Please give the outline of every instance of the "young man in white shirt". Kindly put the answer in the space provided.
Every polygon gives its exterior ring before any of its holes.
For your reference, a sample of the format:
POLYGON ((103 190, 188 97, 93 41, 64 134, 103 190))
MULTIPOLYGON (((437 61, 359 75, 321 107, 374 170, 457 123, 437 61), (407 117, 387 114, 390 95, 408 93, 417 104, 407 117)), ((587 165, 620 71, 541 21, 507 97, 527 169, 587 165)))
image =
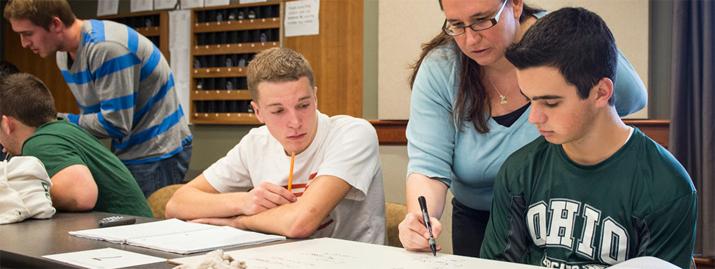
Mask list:
POLYGON ((195 179, 178 190, 167 204, 166 216, 219 225, 230 225, 238 228, 282 235, 293 238, 328 237, 382 244, 385 239, 383 186, 376 131, 367 121, 343 115, 330 117, 317 111, 317 90, 310 65, 301 54, 286 48, 274 48, 259 53, 250 63, 247 71, 248 87, 254 99, 251 103, 257 118, 266 125, 251 130, 227 155, 212 165, 195 179), (291 191, 287 190, 292 153, 296 156, 291 191), (251 187, 250 191, 239 191, 251 187))

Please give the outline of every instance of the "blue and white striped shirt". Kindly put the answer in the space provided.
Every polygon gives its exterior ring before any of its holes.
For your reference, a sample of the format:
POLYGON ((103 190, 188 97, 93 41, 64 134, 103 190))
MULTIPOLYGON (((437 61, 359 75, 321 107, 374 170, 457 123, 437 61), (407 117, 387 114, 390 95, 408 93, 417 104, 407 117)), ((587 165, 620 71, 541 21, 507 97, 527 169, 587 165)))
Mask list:
POLYGON ((72 114, 67 115, 68 120, 80 126, 99 138, 111 138, 112 151, 127 165, 154 162, 171 157, 183 150, 183 145, 190 142, 192 138, 174 86, 174 79, 170 66, 157 47, 148 39, 127 26, 110 21, 87 20, 83 23, 80 43, 73 63, 66 52, 57 52, 57 64, 64 78, 76 99, 81 111, 80 115, 72 114))

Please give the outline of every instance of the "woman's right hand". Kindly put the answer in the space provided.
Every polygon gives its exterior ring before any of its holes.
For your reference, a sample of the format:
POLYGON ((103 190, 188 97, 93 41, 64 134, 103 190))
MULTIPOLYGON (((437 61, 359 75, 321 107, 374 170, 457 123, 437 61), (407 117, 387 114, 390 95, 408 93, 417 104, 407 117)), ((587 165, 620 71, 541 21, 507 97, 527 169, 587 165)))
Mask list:
MULTIPOLYGON (((429 232, 423 223, 421 215, 413 213, 407 213, 405 218, 398 226, 399 234, 399 238, 404 248, 411 251, 420 251, 427 252, 431 251, 429 244, 429 232)), ((442 228, 440 221, 436 218, 430 216, 430 220, 432 228, 432 233, 436 241, 440 234, 441 234, 442 228)), ((441 250, 440 244, 437 244, 437 251, 441 250)))

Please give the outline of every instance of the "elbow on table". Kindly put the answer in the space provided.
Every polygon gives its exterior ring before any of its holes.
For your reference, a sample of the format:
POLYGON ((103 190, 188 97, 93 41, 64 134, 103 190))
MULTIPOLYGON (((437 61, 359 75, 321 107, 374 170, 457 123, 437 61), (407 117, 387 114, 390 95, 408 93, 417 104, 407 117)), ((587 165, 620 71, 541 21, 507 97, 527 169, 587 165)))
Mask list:
POLYGON ((72 211, 90 211, 95 208, 96 202, 96 197, 82 196, 75 197, 69 197, 64 201, 58 201, 54 200, 53 203, 57 208, 61 210, 72 211))
POLYGON ((291 223, 286 232, 284 236, 291 238, 306 238, 310 236, 318 230, 319 222, 314 221, 315 216, 309 216, 309 214, 302 214, 297 216, 295 220, 291 223))
POLYGON ((167 203, 165 207, 165 212, 164 217, 168 219, 173 218, 177 218, 182 219, 179 213, 180 212, 179 207, 179 206, 173 197, 167 202, 167 203))
POLYGON ((96 205, 96 198, 94 199, 82 199, 78 201, 77 205, 77 209, 80 211, 89 211, 93 209, 96 205))

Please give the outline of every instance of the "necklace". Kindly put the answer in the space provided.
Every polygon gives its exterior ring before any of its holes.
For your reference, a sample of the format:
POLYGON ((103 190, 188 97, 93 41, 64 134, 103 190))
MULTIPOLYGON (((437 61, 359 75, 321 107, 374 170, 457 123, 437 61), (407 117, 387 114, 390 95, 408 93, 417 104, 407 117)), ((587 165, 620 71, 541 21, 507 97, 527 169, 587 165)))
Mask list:
POLYGON ((492 86, 497 92, 499 96, 500 101, 498 102, 502 105, 504 105, 508 103, 507 96, 503 95, 495 85, 492 81, 491 79, 487 78, 490 83, 492 86))

